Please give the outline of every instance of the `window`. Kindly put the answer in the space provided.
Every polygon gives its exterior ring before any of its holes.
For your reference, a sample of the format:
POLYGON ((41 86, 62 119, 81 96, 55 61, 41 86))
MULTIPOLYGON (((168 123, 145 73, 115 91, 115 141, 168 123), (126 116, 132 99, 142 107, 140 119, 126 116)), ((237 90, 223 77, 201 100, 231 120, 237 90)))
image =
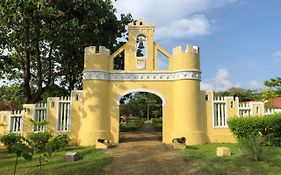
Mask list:
POLYGON ((234 102, 232 100, 230 103, 230 108, 234 108, 234 102))
POLYGON ((77 93, 76 95, 75 98, 76 96, 76 101, 79 101, 79 95, 77 93))
POLYGON ((256 113, 259 114, 259 107, 257 105, 256 109, 256 113))
POLYGON ((42 125, 42 122, 47 121, 47 108, 43 108, 39 109, 35 109, 34 121, 38 123, 40 125, 34 125, 33 127, 33 131, 47 131, 47 125, 42 125))
POLYGON ((54 101, 52 101, 50 106, 52 107, 50 108, 54 108, 55 106, 55 105, 54 101))
POLYGON ((209 96, 207 95, 205 95, 205 100, 208 101, 209 100, 209 96))
POLYGON ((124 70, 125 60, 125 58, 124 60, 125 56, 124 51, 119 54, 114 59, 114 61, 113 65, 114 63, 113 68, 115 70, 124 70))
POLYGON ((10 132, 21 132, 22 128, 22 122, 23 122, 22 120, 22 116, 20 115, 11 115, 10 128, 10 132))
POLYGON ((225 105, 226 107, 225 103, 214 103, 214 108, 213 121, 214 127, 227 127, 227 119, 225 105))
POLYGON ((146 51, 147 53, 146 48, 147 44, 146 42, 146 38, 144 34, 139 34, 136 38, 136 57, 146 57, 147 54, 146 51))
POLYGON ((70 131, 70 110, 71 110, 70 106, 70 102, 62 101, 64 102, 59 102, 58 118, 57 129, 59 131, 70 131))

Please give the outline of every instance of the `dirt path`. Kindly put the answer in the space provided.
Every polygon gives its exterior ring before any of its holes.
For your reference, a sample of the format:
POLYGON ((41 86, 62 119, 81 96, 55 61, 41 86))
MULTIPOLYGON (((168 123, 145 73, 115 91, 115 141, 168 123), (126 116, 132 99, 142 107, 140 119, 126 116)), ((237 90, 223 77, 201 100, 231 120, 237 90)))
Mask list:
POLYGON ((121 133, 120 137, 122 141, 117 147, 109 149, 105 152, 114 157, 113 163, 105 167, 105 174, 110 175, 171 175, 185 175, 192 174, 195 169, 187 165, 180 156, 180 150, 175 150, 169 146, 161 143, 161 133, 152 132, 151 129, 152 129, 150 124, 144 124, 140 131, 132 133, 121 133))

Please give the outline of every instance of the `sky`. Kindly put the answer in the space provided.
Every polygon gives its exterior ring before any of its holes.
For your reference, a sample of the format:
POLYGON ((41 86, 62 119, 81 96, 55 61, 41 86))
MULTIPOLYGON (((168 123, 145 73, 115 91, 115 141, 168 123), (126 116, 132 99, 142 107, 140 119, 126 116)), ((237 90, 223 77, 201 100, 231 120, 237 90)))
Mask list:
POLYGON ((178 45, 184 46, 188 44, 198 45, 200 48, 202 78, 201 83, 201 89, 208 90, 222 91, 232 87, 238 87, 256 90, 264 87, 263 82, 268 79, 281 76, 281 0, 172 0, 168 1, 164 0, 118 0, 113 4, 117 10, 117 15, 124 13, 131 13, 134 19, 143 19, 148 23, 154 23, 155 27, 155 41, 171 53, 173 48, 178 45))

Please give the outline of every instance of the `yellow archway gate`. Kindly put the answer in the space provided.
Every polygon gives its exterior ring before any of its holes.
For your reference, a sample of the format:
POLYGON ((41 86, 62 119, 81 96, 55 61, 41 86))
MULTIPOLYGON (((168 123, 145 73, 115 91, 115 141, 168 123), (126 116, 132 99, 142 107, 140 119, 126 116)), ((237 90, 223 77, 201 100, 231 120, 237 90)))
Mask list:
POLYGON ((172 55, 166 51, 154 42, 154 26, 151 24, 145 24, 144 20, 139 20, 128 25, 129 33, 128 42, 112 54, 104 47, 87 47, 85 50, 85 59, 83 83, 83 116, 80 123, 79 140, 79 145, 95 145, 98 138, 103 138, 108 139, 115 143, 119 143, 119 102, 121 97, 128 93, 137 91, 154 93, 162 99, 163 104, 163 143, 171 143, 173 138, 182 137, 187 137, 187 144, 201 144, 205 143, 205 134, 203 131, 203 118, 201 101, 200 82, 200 63, 199 50, 198 46, 190 45, 183 49, 179 46, 173 49, 172 55), (169 68, 166 70, 158 70, 157 65, 157 56, 158 52, 164 54, 169 60, 169 68))

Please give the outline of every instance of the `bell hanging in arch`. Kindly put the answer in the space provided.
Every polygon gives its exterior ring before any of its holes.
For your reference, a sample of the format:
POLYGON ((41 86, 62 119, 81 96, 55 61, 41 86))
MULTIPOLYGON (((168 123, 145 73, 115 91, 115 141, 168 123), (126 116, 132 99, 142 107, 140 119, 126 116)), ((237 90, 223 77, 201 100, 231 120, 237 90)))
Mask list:
POLYGON ((144 46, 143 41, 139 41, 138 48, 139 49, 144 49, 144 46))

